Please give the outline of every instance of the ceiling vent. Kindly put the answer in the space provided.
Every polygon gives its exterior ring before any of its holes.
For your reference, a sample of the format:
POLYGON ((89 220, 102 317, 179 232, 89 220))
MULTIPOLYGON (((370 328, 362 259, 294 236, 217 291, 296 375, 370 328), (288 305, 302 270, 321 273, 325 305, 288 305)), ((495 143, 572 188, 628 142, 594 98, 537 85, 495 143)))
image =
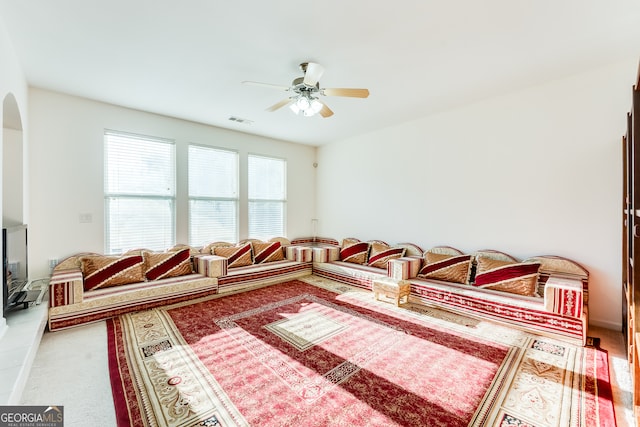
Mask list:
POLYGON ((239 123, 249 125, 253 123, 253 121, 251 120, 241 118, 233 116, 230 116, 228 120, 239 123))

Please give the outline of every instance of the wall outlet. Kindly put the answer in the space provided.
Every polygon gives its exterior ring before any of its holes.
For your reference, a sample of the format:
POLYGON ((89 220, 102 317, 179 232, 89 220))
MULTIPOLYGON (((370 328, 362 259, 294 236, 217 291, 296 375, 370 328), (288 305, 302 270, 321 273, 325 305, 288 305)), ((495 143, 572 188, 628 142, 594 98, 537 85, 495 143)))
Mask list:
POLYGON ((91 223, 92 221, 92 214, 90 213, 80 213, 79 216, 79 222, 82 223, 91 223))
POLYGON ((17 277, 19 272, 20 264, 19 262, 9 262, 8 267, 9 271, 11 274, 13 278, 16 278, 17 277))

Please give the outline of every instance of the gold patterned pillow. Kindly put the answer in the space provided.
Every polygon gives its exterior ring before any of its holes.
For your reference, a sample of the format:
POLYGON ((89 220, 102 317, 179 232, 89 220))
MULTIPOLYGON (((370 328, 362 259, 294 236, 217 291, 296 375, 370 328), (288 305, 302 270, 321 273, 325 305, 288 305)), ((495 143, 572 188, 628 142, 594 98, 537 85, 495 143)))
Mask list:
POLYGON ((403 247, 391 247, 386 244, 375 242, 371 243, 370 253, 368 260, 368 265, 374 267, 387 269, 388 260, 400 258, 404 255, 406 249, 403 247))
POLYGON ((349 262, 359 264, 366 264, 368 259, 368 255, 370 244, 366 242, 362 242, 355 239, 344 239, 342 248, 340 252, 340 260, 345 262, 349 262))
POLYGON ((281 261, 285 259, 283 251, 281 245, 279 241, 273 242, 255 242, 255 241, 251 243, 253 252, 253 260, 254 264, 259 264, 276 261, 281 261))
POLYGON ((477 265, 474 286, 481 288, 492 289, 527 296, 537 296, 536 290, 540 265, 538 262, 514 262, 502 260, 497 260, 482 256, 477 257, 477 265))
POLYGON ((251 265, 253 264, 252 255, 252 247, 250 242, 239 246, 223 247, 215 247, 213 250, 215 255, 221 256, 227 258, 228 268, 232 268, 237 267, 251 265))
POLYGON ((469 282, 470 275, 473 257, 472 255, 452 255, 427 252, 425 255, 425 264, 418 273, 418 277, 440 280, 457 283, 465 284, 469 282))
POLYGON ((85 291, 89 291, 114 286, 145 281, 144 269, 145 263, 142 255, 116 256, 111 256, 97 255, 95 256, 84 256, 80 258, 81 267, 84 279, 83 286, 85 291))
POLYGON ((190 248, 186 247, 178 251, 157 253, 155 252, 144 251, 143 256, 145 260, 145 275, 148 280, 155 280, 186 275, 193 273, 190 255, 190 248))

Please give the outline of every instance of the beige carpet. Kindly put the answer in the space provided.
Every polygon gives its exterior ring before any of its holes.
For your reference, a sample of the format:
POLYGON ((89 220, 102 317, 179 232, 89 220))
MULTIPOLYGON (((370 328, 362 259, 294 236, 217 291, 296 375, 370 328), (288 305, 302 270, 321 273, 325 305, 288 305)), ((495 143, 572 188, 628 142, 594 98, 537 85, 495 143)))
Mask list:
MULTIPOLYGON (((107 364, 107 344, 105 322, 93 324, 53 333, 45 333, 35 361, 22 400, 22 404, 43 405, 65 405, 66 426, 111 426, 115 425, 115 415, 111 394, 107 364)), ((631 383, 625 358, 621 333, 593 327, 589 335, 600 337, 602 347, 609 351, 611 372, 618 425, 622 426, 631 425, 632 417, 630 409, 631 398, 630 393, 631 383)), ((491 324, 487 322, 486 327, 491 328, 491 324)))

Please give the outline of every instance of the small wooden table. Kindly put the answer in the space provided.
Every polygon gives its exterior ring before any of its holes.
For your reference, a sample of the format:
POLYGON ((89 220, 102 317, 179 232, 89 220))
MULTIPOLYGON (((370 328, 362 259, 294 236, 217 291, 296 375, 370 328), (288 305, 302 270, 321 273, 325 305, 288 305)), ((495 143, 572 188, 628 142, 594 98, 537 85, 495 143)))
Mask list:
POLYGON ((406 280, 401 280, 385 277, 386 278, 374 279, 372 282, 372 289, 376 300, 380 300, 378 295, 382 293, 385 297, 392 298, 398 307, 400 305, 400 301, 404 296, 405 300, 408 304, 410 292, 410 283, 406 280))

